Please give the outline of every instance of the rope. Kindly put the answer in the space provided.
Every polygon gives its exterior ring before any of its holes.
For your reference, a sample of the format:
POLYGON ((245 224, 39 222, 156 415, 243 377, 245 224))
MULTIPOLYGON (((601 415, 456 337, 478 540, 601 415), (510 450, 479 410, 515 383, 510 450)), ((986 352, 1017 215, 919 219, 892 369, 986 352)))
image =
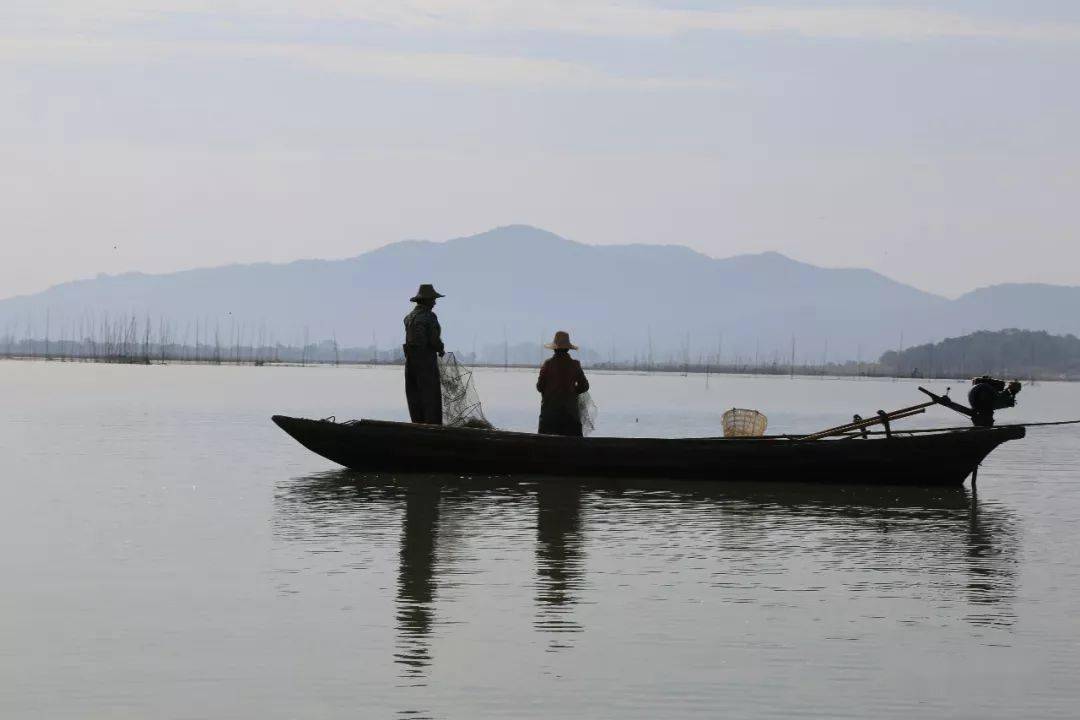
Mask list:
MULTIPOLYGON (((1017 423, 996 425, 991 428, 979 428, 972 426, 962 426, 905 430, 893 429, 891 434, 921 434, 954 431, 1019 427, 1037 427, 1056 426, 1080 424, 1080 419, 1073 420, 1028 423, 1017 423)), ((867 431, 867 435, 885 435, 885 431, 867 431)), ((844 434, 843 437, 858 437, 862 434, 856 431, 851 434, 844 434)), ((799 439, 803 436, 786 435, 791 439, 799 439)))
POLYGON ((1020 423, 1009 425, 1001 426, 999 427, 1013 426, 1034 427, 1063 425, 1080 424, 1080 419, 1075 419, 1077 420, 1056 421, 1033 423, 1020 423))

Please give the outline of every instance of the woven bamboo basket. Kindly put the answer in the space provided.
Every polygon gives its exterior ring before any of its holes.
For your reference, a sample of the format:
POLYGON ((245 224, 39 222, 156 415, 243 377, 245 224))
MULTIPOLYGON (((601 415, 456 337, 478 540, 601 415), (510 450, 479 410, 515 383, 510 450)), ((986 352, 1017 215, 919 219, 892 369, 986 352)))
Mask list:
POLYGON ((723 414, 722 419, 724 437, 759 437, 764 435, 767 425, 767 419, 765 415, 755 410, 739 408, 733 408, 723 414))

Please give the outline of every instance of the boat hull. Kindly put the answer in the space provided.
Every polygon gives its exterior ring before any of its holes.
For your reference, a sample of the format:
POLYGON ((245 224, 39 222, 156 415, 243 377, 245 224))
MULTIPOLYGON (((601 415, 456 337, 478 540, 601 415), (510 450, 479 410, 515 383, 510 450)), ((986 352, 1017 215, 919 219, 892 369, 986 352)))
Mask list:
POLYGON ((794 481, 904 485, 960 485, 999 444, 1025 436, 1024 427, 976 428, 936 433, 871 438, 803 441, 780 438, 735 439, 731 438, 660 439, 638 438, 577 438, 368 420, 340 423, 275 415, 273 421, 306 448, 344 467, 363 472, 410 473, 449 473, 463 475, 534 474, 573 477, 654 477, 705 480, 794 481))

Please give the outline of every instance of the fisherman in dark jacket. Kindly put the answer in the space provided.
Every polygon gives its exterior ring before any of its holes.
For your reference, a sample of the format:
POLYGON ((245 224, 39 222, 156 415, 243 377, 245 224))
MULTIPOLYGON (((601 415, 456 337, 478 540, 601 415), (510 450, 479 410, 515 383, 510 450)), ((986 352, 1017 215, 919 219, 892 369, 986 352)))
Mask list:
POLYGON ((538 433, 547 434, 582 437, 583 433, 578 397, 589 390, 589 383, 578 361, 570 357, 569 351, 579 349, 570 342, 569 334, 564 331, 557 331, 552 343, 546 344, 546 348, 554 350, 553 356, 544 362, 540 370, 536 388, 542 395, 538 433))
POLYGON ((431 284, 422 284, 417 293, 411 300, 417 306, 404 318, 405 334, 404 352, 405 358, 405 386, 410 417, 413 423, 442 424, 442 399, 437 356, 444 356, 444 347, 441 337, 441 328, 433 309, 437 298, 445 297, 436 292, 431 284))

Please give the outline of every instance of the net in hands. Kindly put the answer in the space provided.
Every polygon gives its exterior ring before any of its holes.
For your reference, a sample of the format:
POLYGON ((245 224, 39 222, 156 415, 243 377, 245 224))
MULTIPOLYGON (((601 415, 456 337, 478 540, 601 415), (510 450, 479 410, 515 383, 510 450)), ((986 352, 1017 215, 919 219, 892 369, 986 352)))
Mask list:
POLYGON ((723 414, 722 419, 724 437, 759 437, 764 435, 767 425, 767 419, 765 415, 755 410, 739 408, 733 408, 723 414))
POLYGON ((452 427, 465 427, 483 429, 495 429, 483 413, 481 402, 473 380, 473 371, 458 362, 453 352, 448 352, 438 361, 443 409, 443 424, 452 427))
POLYGON ((596 420, 599 412, 596 404, 590 396, 589 392, 578 394, 578 405, 579 417, 582 427, 583 436, 589 436, 595 429, 596 420))

